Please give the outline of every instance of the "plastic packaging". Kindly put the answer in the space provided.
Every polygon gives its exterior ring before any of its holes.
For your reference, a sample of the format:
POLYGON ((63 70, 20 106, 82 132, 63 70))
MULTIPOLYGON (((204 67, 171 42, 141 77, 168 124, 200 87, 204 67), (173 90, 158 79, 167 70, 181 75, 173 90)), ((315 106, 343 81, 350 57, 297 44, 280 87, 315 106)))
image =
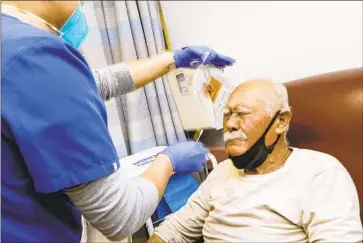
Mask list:
POLYGON ((204 64, 206 60, 209 56, 210 54, 210 50, 208 53, 207 51, 203 57, 202 63, 197 67, 191 80, 191 83, 192 89, 196 94, 199 99, 202 103, 209 103, 210 101, 210 97, 208 91, 208 82, 209 84, 211 66, 209 65, 204 65, 204 64))
POLYGON ((233 89, 233 84, 228 79, 221 69, 217 69, 210 65, 204 65, 205 61, 211 53, 207 52, 204 57, 202 62, 197 68, 191 80, 192 89, 195 93, 200 101, 205 104, 212 104, 214 112, 216 123, 216 129, 218 130, 223 127, 223 109, 226 104, 231 93, 233 89))

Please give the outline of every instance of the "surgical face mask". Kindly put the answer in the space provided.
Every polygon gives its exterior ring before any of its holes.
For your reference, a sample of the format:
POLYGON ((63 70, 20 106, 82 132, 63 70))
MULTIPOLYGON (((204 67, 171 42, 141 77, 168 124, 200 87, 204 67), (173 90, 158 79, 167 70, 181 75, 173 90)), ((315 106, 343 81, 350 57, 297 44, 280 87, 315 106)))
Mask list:
POLYGON ((78 50, 79 47, 87 36, 89 32, 88 25, 82 9, 82 4, 80 1, 78 6, 69 18, 61 28, 60 31, 54 26, 38 16, 28 11, 21 9, 15 7, 11 5, 1 5, 3 6, 15 9, 21 12, 32 16, 44 23, 53 30, 65 41, 71 45, 78 50))
POLYGON ((266 159, 269 154, 273 151, 281 135, 278 135, 277 139, 276 140, 271 146, 267 147, 266 148, 265 142, 265 138, 267 133, 280 113, 280 111, 278 111, 272 119, 270 123, 267 127, 262 135, 254 145, 247 151, 243 154, 238 156, 229 156, 229 157, 232 161, 234 165, 237 169, 244 169, 253 170, 260 166, 266 159))
POLYGON ((79 47, 83 42, 87 36, 89 32, 88 25, 86 19, 82 10, 82 6, 80 3, 79 5, 70 17, 58 32, 58 35, 64 40, 71 45, 77 49, 79 48, 79 47))

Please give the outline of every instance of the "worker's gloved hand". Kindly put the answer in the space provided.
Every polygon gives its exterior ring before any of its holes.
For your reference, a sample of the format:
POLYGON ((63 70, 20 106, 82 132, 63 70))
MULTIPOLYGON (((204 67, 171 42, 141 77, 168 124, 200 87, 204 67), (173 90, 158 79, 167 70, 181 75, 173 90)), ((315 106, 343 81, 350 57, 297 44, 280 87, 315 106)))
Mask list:
POLYGON ((184 142, 180 142, 168 147, 159 153, 167 155, 170 159, 173 166, 173 171, 176 173, 202 172, 205 164, 208 160, 207 153, 208 155, 209 151, 202 143, 191 141, 184 142))
POLYGON ((175 64, 176 68, 193 68, 203 63, 203 60, 206 58, 204 62, 205 65, 210 64, 217 68, 223 68, 226 66, 230 66, 235 63, 235 59, 220 54, 206 46, 188 46, 181 49, 174 51, 175 64), (206 57, 209 52, 208 58, 206 57))

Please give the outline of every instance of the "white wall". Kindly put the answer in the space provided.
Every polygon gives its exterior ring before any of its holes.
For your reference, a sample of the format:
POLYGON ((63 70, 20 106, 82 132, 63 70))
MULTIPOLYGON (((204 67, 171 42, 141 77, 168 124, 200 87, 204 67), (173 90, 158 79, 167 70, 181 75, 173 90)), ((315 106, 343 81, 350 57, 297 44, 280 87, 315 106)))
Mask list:
POLYGON ((225 70, 227 75, 235 82, 240 82, 252 77, 266 77, 281 82, 320 73, 362 66, 362 2, 316 2, 312 1, 306 2, 252 2, 238 1, 234 2, 210 1, 162 1, 162 7, 171 43, 173 49, 186 45, 208 45, 221 52, 232 56, 237 59, 236 65, 225 70))

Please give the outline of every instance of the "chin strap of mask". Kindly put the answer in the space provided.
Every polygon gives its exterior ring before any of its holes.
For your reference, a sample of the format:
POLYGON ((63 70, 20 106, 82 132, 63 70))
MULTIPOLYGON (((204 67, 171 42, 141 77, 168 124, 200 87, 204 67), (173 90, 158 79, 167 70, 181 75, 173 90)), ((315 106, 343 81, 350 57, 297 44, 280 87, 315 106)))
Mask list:
POLYGON ((278 111, 274 116, 262 135, 250 149, 243 154, 242 155, 234 156, 229 156, 236 168, 241 169, 249 169, 247 170, 255 169, 261 165, 266 159, 268 155, 272 152, 280 138, 281 135, 278 135, 277 139, 275 141, 272 145, 267 147, 265 144, 265 137, 267 133, 277 118, 280 113, 280 111, 278 111))
MULTIPOLYGON (((262 134, 263 139, 267 134, 269 130, 274 123, 281 111, 280 110, 278 111, 277 112, 272 119, 270 123, 264 132, 263 136, 262 134)), ((266 145, 266 147, 269 151, 269 153, 271 153, 276 145, 280 138, 281 134, 279 134, 273 144, 267 147, 266 145)))

